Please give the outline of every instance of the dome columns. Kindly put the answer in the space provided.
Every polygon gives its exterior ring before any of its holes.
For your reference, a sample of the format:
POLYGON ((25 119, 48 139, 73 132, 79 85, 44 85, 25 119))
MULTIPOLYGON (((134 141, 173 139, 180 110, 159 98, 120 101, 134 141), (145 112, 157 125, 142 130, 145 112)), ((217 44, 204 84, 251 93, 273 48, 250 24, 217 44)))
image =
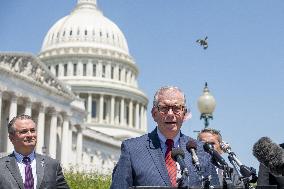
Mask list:
POLYGON ((146 105, 136 100, 115 95, 91 93, 81 93, 80 96, 81 98, 85 98, 86 102, 86 109, 88 110, 87 121, 90 124, 108 125, 116 127, 118 126, 123 127, 131 128, 143 131, 146 131, 147 125, 145 120, 146 118, 146 105))

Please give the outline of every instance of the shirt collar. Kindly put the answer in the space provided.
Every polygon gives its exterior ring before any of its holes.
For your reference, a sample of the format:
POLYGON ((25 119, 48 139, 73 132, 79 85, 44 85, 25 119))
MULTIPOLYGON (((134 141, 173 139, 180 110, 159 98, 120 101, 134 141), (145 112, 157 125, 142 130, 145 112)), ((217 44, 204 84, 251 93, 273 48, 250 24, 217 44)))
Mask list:
POLYGON ((25 157, 29 157, 32 162, 35 158, 35 153, 33 150, 32 153, 27 156, 23 156, 23 155, 19 153, 14 150, 15 158, 16 156, 16 161, 22 163, 23 158, 25 157))
MULTIPOLYGON (((167 139, 160 131, 158 127, 157 129, 157 133, 159 138, 161 142, 163 142, 164 145, 167 139)), ((173 139, 175 148, 176 146, 177 148, 178 144, 180 137, 180 130, 179 132, 173 139)))

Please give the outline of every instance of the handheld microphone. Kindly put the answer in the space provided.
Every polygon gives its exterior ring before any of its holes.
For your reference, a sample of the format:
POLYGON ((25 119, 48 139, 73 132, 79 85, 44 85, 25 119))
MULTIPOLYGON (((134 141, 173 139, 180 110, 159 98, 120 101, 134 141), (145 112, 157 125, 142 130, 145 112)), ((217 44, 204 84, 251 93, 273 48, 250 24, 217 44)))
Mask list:
POLYGON ((254 144, 253 149, 253 155, 257 158, 259 162, 263 164, 270 170, 272 174, 279 175, 283 175, 284 173, 284 151, 278 144, 274 143, 273 143, 271 139, 267 137, 262 137, 254 144))
POLYGON ((197 147, 197 145, 195 141, 191 140, 187 143, 186 148, 189 152, 190 152, 192 156, 192 160, 194 165, 198 171, 201 171, 201 169, 198 157, 196 153, 197 147))
POLYGON ((171 152, 171 156, 173 160, 174 158, 174 160, 179 163, 182 173, 185 173, 188 177, 189 173, 188 170, 184 161, 185 154, 183 150, 180 148, 173 148, 171 152))
POLYGON ((205 151, 209 153, 217 162, 224 166, 228 166, 228 165, 222 156, 215 150, 214 149, 213 145, 210 145, 212 144, 205 142, 207 143, 204 143, 203 147, 205 151))

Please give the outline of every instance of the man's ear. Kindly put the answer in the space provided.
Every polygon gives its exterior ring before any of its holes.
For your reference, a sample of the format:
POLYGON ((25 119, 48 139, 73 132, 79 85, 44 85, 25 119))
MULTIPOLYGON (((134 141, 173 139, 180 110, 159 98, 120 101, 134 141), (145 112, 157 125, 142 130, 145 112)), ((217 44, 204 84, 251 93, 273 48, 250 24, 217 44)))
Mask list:
POLYGON ((13 141, 14 137, 12 134, 8 134, 8 136, 11 142, 13 141))
POLYGON ((185 121, 191 119, 192 115, 191 112, 186 112, 185 110, 184 115, 183 121, 185 121))
POLYGON ((157 122, 157 118, 155 117, 157 117, 157 113, 158 113, 156 108, 154 106, 151 111, 152 116, 155 122, 157 122))

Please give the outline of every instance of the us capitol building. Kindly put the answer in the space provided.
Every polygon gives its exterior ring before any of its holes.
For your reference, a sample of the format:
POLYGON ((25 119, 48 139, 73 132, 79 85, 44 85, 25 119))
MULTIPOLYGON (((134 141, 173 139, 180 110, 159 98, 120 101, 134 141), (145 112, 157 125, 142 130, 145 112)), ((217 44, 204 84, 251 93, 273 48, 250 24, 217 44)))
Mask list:
POLYGON ((120 155, 120 146, 123 139, 139 136, 147 132, 147 120, 146 113, 148 101, 147 97, 137 86, 138 69, 129 52, 127 42, 121 30, 98 9, 96 0, 78 0, 77 5, 71 13, 57 21, 50 29, 44 39, 41 50, 37 56, 31 54, 8 52, 0 52, 0 139, 0 153, 5 154, 13 152, 13 146, 8 139, 7 124, 14 116, 24 113, 30 115, 37 123, 37 130, 38 140, 36 152, 48 155, 61 161, 64 168, 75 167, 81 170, 105 173, 112 170, 120 155))

